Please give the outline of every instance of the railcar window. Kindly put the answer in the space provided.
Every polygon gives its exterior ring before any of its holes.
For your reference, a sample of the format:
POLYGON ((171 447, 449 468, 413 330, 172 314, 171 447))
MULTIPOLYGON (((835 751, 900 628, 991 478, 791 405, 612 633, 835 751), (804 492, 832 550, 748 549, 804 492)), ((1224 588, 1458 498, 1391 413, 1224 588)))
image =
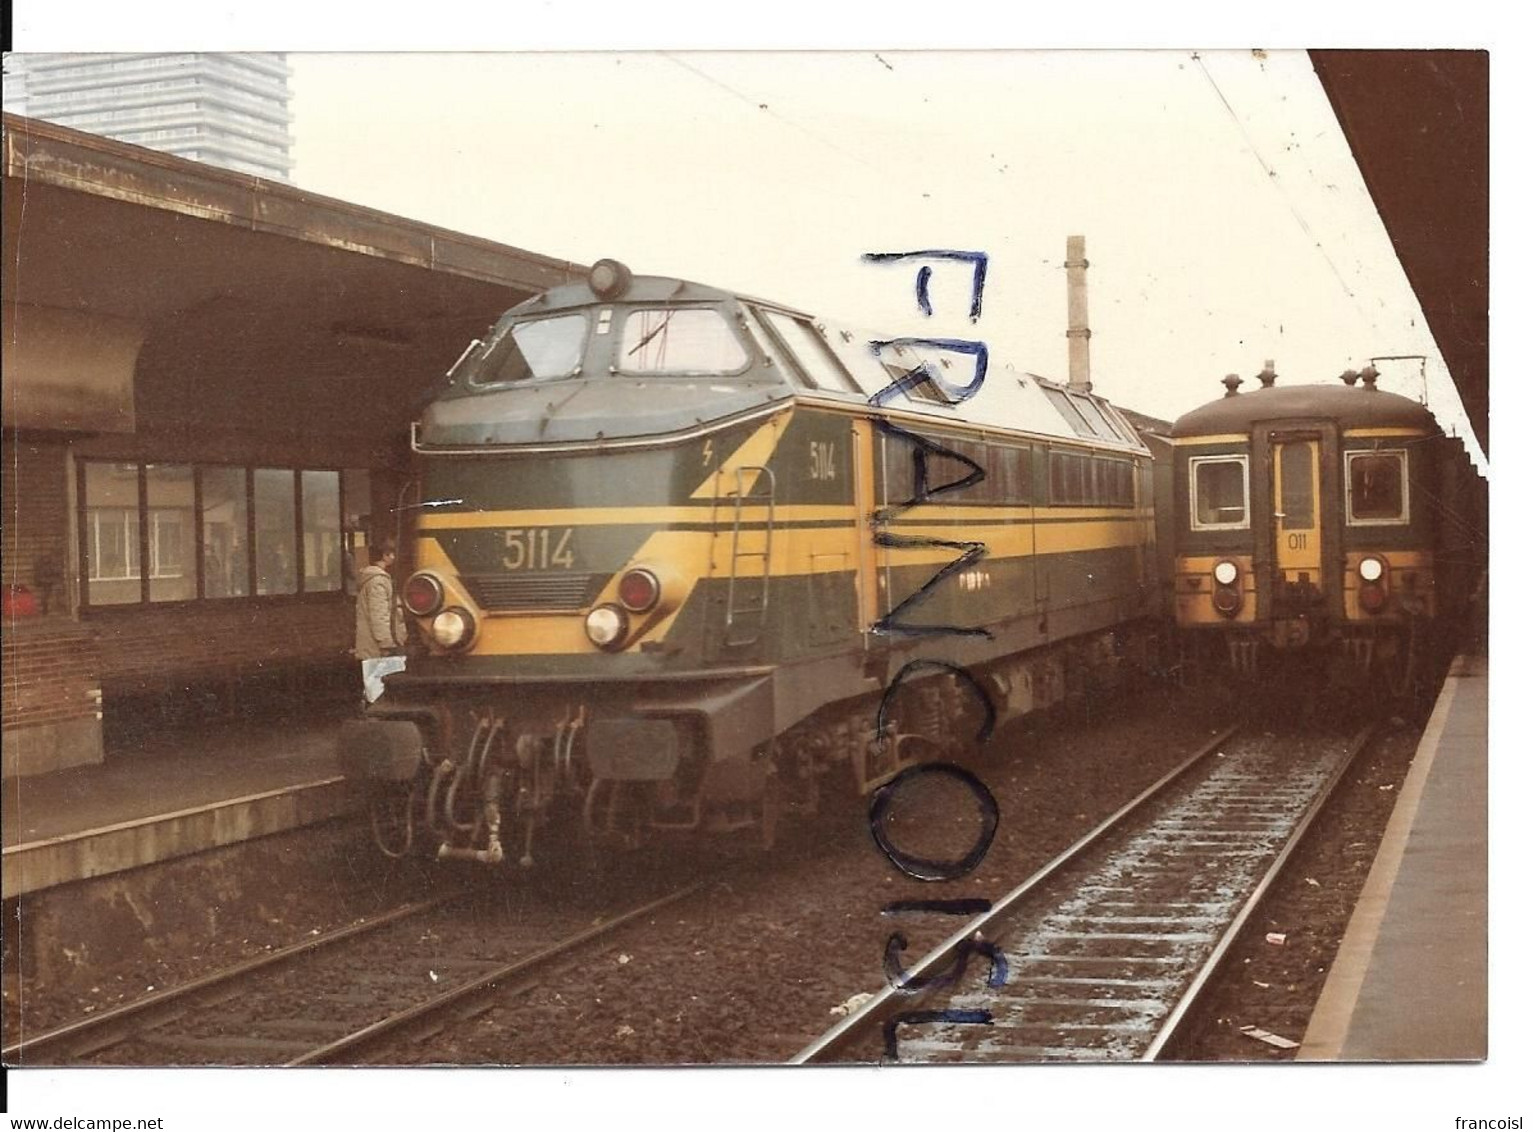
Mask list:
POLYGON ((720 311, 700 308, 655 308, 630 311, 625 320, 618 358, 618 371, 627 374, 716 375, 737 373, 745 368, 749 360, 744 347, 720 311))
POLYGON ((1310 530, 1314 525, 1312 445, 1303 443, 1289 443, 1282 447, 1280 458, 1282 529, 1310 530))
POLYGON ((1195 458, 1190 461, 1193 529, 1242 528, 1248 526, 1248 481, 1246 457, 1195 458))
POLYGON ((1405 474, 1406 453, 1399 451, 1373 453, 1348 453, 1348 518, 1350 523, 1381 523, 1408 521, 1407 478, 1405 474))
POLYGON ((483 358, 470 374, 470 383, 477 386, 494 385, 532 380, 549 380, 573 375, 578 369, 583 355, 587 334, 587 320, 583 314, 557 316, 517 323, 498 334, 485 351, 483 358))

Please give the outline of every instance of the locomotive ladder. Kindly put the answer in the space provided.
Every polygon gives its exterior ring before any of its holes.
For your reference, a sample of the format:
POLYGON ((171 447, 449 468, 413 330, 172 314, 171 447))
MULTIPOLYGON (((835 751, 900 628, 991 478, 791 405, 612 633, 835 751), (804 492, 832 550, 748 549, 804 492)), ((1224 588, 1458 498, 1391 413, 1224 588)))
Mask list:
POLYGON ((775 476, 771 469, 758 465, 743 465, 735 468, 734 513, 724 635, 724 644, 729 647, 739 647, 756 643, 761 636, 769 603, 770 557, 775 519, 775 476), (746 506, 765 505, 767 522, 756 550, 742 544, 742 537, 757 532, 745 529, 743 519, 746 506), (760 573, 742 576, 740 568, 743 561, 760 561, 760 573), (756 473, 747 491, 746 473, 756 473))

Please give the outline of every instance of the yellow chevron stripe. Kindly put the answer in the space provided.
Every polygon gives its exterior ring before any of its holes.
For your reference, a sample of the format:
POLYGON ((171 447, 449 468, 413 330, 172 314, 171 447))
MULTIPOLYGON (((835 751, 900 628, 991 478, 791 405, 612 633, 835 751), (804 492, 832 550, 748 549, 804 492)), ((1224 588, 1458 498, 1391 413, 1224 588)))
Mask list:
POLYGON ((692 499, 721 499, 750 494, 760 474, 757 470, 744 471, 747 466, 754 467, 766 466, 792 418, 794 412, 790 409, 770 418, 737 448, 726 461, 704 480, 691 495, 692 499))

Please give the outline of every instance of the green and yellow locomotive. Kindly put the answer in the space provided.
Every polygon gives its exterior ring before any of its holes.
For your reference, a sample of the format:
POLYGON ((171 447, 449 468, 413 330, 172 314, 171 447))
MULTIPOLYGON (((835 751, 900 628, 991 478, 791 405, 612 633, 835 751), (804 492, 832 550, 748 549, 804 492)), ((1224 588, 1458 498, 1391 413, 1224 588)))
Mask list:
POLYGON ((1194 667, 1211 661, 1250 677, 1280 657, 1320 658, 1355 679, 1376 679, 1398 694, 1414 683, 1419 661, 1438 626, 1456 624, 1477 583, 1477 564, 1484 561, 1483 482, 1472 469, 1460 441, 1444 435, 1433 415, 1419 402, 1378 389, 1376 370, 1348 371, 1337 384, 1278 386, 1271 361, 1258 376, 1262 387, 1241 395, 1239 376, 1225 377, 1226 395, 1178 418, 1170 432, 1174 455, 1171 505, 1175 522, 1174 609, 1188 663, 1194 667))
POLYGON ((414 572, 400 588, 422 644, 365 720, 347 725, 339 744, 345 771, 372 784, 380 846, 490 862, 570 850, 577 836, 598 847, 630 846, 666 832, 743 833, 769 842, 782 812, 812 812, 823 789, 870 790, 912 762, 942 755, 984 715, 1000 721, 1048 706, 1113 674, 1151 624, 1156 587, 1148 453, 1126 420, 1101 398, 994 365, 978 394, 959 403, 939 376, 952 360, 905 344, 875 351, 864 337, 776 304, 671 278, 635 277, 614 261, 599 262, 586 281, 554 289, 513 309, 460 360, 414 430, 421 496, 414 502, 414 572), (883 408, 870 401, 899 379, 910 390, 883 408))

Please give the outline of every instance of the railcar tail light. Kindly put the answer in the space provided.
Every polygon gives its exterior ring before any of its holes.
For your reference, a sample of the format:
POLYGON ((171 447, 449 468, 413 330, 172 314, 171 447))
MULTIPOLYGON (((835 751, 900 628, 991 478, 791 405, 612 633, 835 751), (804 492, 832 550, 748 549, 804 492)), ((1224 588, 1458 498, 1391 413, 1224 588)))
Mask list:
POLYGON ((624 610, 617 605, 605 604, 592 609, 587 615, 585 621, 585 630, 589 640, 598 647, 607 650, 615 649, 621 646, 627 634, 628 620, 624 610))
POLYGON ((438 613, 430 623, 430 636, 434 643, 440 647, 450 649, 464 646, 472 639, 474 628, 474 620, 467 611, 459 607, 452 607, 438 613))
POLYGON ((1226 559, 1215 564, 1212 573, 1215 584, 1213 588, 1212 601, 1216 610, 1225 617, 1233 617, 1239 612, 1242 602, 1242 596, 1238 585, 1240 573, 1238 565, 1233 561, 1226 559))
POLYGON ((415 616, 429 616, 441 608, 444 600, 444 592, 441 582, 431 574, 417 573, 409 578, 402 589, 401 598, 406 609, 415 616))
POLYGON ((1371 614, 1376 614, 1382 611, 1387 604, 1388 598, 1387 592, 1381 585, 1371 584, 1366 584, 1359 590, 1359 603, 1365 611, 1371 614))
POLYGON ((635 568, 628 571, 621 577, 617 589, 618 600, 629 612, 642 613, 651 610, 658 604, 661 594, 661 586, 659 580, 652 571, 642 568, 635 568))

